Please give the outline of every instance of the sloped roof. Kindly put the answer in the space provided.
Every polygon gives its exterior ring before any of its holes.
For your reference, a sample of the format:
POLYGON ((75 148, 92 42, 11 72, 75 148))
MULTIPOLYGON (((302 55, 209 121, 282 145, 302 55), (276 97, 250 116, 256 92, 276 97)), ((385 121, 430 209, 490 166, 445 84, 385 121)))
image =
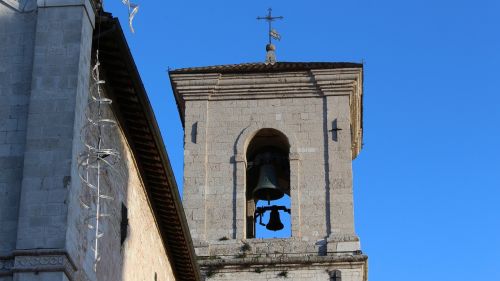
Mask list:
POLYGON ((156 220, 162 240, 165 246, 176 280, 195 281, 201 279, 195 253, 180 197, 166 150, 151 106, 139 74, 118 20, 107 13, 103 13, 97 23, 101 25, 94 30, 100 30, 100 36, 94 33, 94 44, 99 37, 99 53, 102 69, 106 82, 106 86, 113 101, 113 109, 135 157, 140 175, 144 183, 146 192, 156 220))
POLYGON ((277 62, 273 64, 259 63, 244 63, 238 64, 220 65, 174 69, 169 71, 170 74, 184 74, 215 73, 226 73, 269 72, 280 71, 278 72, 289 71, 299 71, 315 69, 324 69, 347 68, 361 68, 364 66, 360 63, 340 62, 277 62))

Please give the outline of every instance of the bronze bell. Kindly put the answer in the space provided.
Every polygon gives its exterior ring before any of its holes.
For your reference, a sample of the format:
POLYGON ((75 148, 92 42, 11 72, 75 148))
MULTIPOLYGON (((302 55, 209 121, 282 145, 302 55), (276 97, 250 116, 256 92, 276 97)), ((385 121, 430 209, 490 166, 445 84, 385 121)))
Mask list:
POLYGON ((277 182, 277 177, 276 173, 275 168, 272 164, 264 164, 260 166, 259 178, 258 182, 253 192, 253 197, 256 201, 260 200, 264 200, 269 201, 280 199, 284 196, 284 192, 278 187, 277 182))
POLYGON ((280 215, 278 209, 272 209, 270 214, 270 218, 268 223, 265 228, 271 231, 275 231, 282 230, 284 227, 280 219, 280 215))

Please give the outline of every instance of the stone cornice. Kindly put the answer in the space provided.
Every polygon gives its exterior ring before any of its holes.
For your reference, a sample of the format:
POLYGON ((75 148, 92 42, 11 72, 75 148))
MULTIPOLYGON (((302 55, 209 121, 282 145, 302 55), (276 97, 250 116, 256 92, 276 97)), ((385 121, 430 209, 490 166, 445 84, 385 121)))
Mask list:
POLYGON ((363 98, 363 73, 361 68, 353 68, 351 69, 340 69, 336 71, 331 71, 327 69, 317 70, 311 70, 315 82, 320 90, 325 96, 338 94, 343 92, 349 95, 350 101, 351 139, 352 141, 351 147, 352 151, 352 159, 355 159, 362 149, 363 125, 363 106, 362 102, 363 98))
POLYGON ((0 257, 0 276, 11 275, 16 272, 64 272, 69 280, 74 280, 74 278, 77 268, 75 264, 71 259, 69 255, 65 250, 57 249, 32 249, 28 250, 18 250, 14 251, 12 256, 0 257))
POLYGON ((184 124, 185 101, 204 100, 216 101, 221 100, 270 99, 299 98, 314 98, 343 95, 350 97, 352 147, 352 159, 356 158, 362 147, 362 115, 363 71, 361 67, 349 68, 315 69, 308 70, 264 73, 260 72, 252 73, 170 73, 171 82, 181 117, 184 124))
POLYGON ((260 256, 240 258, 218 259, 207 259, 199 260, 200 267, 214 267, 218 268, 225 267, 246 267, 256 265, 272 265, 277 267, 282 266, 288 266, 293 265, 297 266, 310 267, 315 264, 322 264, 320 265, 328 264, 351 263, 358 263, 365 264, 368 258, 365 254, 349 254, 345 255, 335 255, 319 256, 315 255, 299 256, 290 256, 284 255, 277 257, 268 257, 260 256))
POLYGON ((11 275, 12 273, 12 269, 14 265, 14 257, 12 256, 0 256, 0 276, 11 275))

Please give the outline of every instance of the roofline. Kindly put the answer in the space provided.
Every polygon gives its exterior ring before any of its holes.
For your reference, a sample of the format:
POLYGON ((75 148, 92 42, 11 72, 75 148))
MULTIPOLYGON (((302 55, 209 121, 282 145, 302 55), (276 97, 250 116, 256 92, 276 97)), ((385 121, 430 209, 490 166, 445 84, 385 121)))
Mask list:
MULTIPOLYGON (((182 74, 240 74, 263 73, 289 72, 304 71, 309 71, 319 69, 331 69, 354 68, 358 68, 363 69, 364 65, 363 63, 344 62, 278 62, 274 64, 268 64, 261 62, 257 63, 246 63, 238 64, 218 65, 172 69, 168 69, 168 73, 172 90, 176 103, 182 126, 185 127, 184 116, 184 108, 182 100, 183 100, 176 88, 171 75, 182 74)), ((361 128, 362 126, 362 122, 363 118, 361 118, 361 128)), ((363 74, 361 74, 361 78, 363 79, 363 74)))
POLYGON ((122 29, 118 19, 107 13, 103 13, 98 23, 105 26, 101 29, 100 49, 106 49, 106 38, 110 45, 108 53, 100 51, 101 64, 107 79, 106 87, 112 88, 113 96, 113 109, 117 115, 118 123, 122 128, 131 148, 139 170, 140 176, 143 181, 149 203, 153 211, 153 215, 157 225, 176 280, 201 280, 198 264, 187 222, 176 182, 154 113, 122 29), (153 183, 149 168, 145 166, 147 161, 145 156, 139 151, 142 144, 138 142, 139 134, 132 132, 136 130, 132 125, 131 120, 127 119, 127 114, 142 114, 147 121, 140 134, 151 138, 151 145, 149 153, 153 154, 152 158, 162 166, 158 171, 162 174, 163 182, 153 183), (127 88, 128 92, 123 92, 118 85, 114 85, 114 79, 119 75, 126 75, 131 84, 131 88, 127 88), (177 223, 186 243, 180 240, 173 246, 172 241, 177 232, 170 230, 174 229, 177 223), (119 74, 113 71, 106 72, 106 68, 113 68, 112 62, 125 65, 119 74), (133 107, 136 111, 131 112, 125 108, 133 107), (114 61, 115 54, 122 61, 114 61), (163 217, 168 214, 168 224, 163 217))
POLYGON ((172 78, 170 70, 169 69, 168 74, 173 95, 174 95, 175 100, 178 111, 179 117, 180 118, 183 129, 185 128, 184 109, 182 101, 182 97, 179 96, 174 84, 172 78))
POLYGON ((196 74, 213 73, 230 74, 253 73, 276 72, 283 72, 300 71, 316 69, 326 69, 349 68, 363 68, 363 63, 343 62, 277 62, 273 64, 268 64, 261 62, 255 63, 245 63, 239 64, 219 65, 194 67, 175 69, 169 70, 169 74, 196 74))

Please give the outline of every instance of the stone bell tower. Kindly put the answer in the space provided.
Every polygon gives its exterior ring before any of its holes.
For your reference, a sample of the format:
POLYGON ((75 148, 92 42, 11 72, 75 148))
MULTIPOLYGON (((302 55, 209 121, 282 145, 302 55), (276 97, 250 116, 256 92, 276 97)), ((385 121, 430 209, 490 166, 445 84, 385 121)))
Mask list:
POLYGON ((203 274, 211 280, 281 280, 286 277, 295 280, 327 280, 358 281, 367 280, 367 256, 362 254, 359 239, 354 230, 352 168, 351 161, 360 153, 362 140, 362 119, 363 65, 354 63, 320 62, 307 63, 295 62, 278 62, 273 64, 255 63, 179 69, 170 71, 170 77, 185 131, 184 206, 203 274), (267 238, 256 235, 256 229, 262 225, 273 231, 290 230, 291 236, 283 238, 267 238), (288 198, 290 205, 281 205, 278 198, 288 198))

